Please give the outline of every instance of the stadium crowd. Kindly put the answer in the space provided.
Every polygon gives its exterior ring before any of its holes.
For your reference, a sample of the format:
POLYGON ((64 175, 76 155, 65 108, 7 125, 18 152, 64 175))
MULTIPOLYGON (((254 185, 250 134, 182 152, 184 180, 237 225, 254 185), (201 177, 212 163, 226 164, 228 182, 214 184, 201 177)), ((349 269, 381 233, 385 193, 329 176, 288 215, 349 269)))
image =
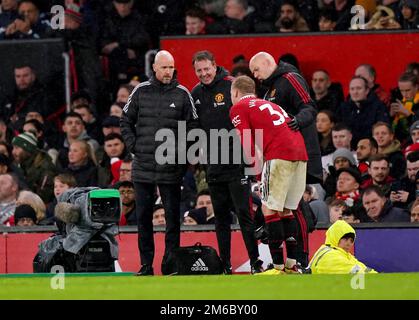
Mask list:
MULTIPOLYGON (((158 48, 159 37, 163 35, 192 35, 357 30, 351 23, 351 7, 357 3, 366 9, 366 29, 419 29, 419 1, 413 0, 353 1, 349 0, 297 1, 256 1, 234 0, 170 1, 98 0, 34 1, 2 0, 0 15, 0 40, 63 38, 71 58, 71 112, 56 114, 64 102, 48 89, 48 85, 39 81, 36 70, 25 61, 17 61, 13 75, 15 82, 15 91, 11 95, 0 90, 0 225, 54 225, 54 207, 58 196, 68 188, 94 186, 119 189, 123 206, 120 225, 137 225, 136 202, 131 174, 133 158, 121 134, 120 121, 124 107, 135 87, 146 79, 144 54, 150 49, 158 48), (65 5, 65 30, 53 30, 49 8, 56 4, 65 5)), ((345 97, 341 85, 332 81, 327 70, 317 70, 311 76, 311 97, 317 108, 316 127, 322 158, 323 178, 320 184, 308 184, 303 198, 314 212, 318 224, 327 225, 341 219, 351 222, 418 222, 419 202, 417 198, 419 187, 419 62, 412 62, 394 83, 394 90, 387 92, 375 81, 382 71, 369 64, 356 65, 349 86, 349 96, 345 97)), ((180 219, 186 225, 214 223, 214 213, 204 165, 188 166, 182 185, 180 219)), ((164 210, 158 188, 154 192, 153 225, 165 225, 164 210)), ((237 55, 231 75, 245 74, 253 76, 245 59, 237 55)), ((298 69, 298 59, 287 56, 279 64, 291 63, 298 69)), ((253 182, 253 201, 259 204, 258 184, 253 182)), ((231 203, 231 221, 238 222, 231 203)))

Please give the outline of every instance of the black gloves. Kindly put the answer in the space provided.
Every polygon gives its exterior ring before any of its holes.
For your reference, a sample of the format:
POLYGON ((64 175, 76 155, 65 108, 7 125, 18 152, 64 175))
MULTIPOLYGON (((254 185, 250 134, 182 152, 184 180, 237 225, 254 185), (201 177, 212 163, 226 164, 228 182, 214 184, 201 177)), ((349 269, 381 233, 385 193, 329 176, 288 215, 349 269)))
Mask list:
POLYGON ((289 128, 293 130, 293 131, 297 131, 301 128, 299 128, 299 124, 296 118, 297 117, 294 117, 290 119, 292 120, 287 123, 289 128))

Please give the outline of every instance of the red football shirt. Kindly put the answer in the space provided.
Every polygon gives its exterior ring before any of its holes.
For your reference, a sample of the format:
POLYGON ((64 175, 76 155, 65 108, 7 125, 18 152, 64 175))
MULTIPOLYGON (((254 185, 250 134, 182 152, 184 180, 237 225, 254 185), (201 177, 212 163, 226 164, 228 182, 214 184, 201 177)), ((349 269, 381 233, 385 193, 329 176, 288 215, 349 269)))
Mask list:
MULTIPOLYGON (((258 145, 259 150, 263 151, 264 160, 280 159, 284 160, 293 161, 299 160, 304 161, 308 160, 304 139, 300 132, 291 130, 286 123, 291 120, 285 111, 279 106, 271 102, 257 98, 253 96, 245 96, 236 104, 230 109, 230 117, 233 124, 238 130, 242 141, 247 138, 244 134, 245 129, 250 130, 249 138, 251 138, 250 146, 252 154, 254 156, 255 134, 255 130, 261 129, 263 136, 263 146, 258 145)), ((250 150, 245 150, 249 148, 248 143, 244 148, 247 155, 250 150)))

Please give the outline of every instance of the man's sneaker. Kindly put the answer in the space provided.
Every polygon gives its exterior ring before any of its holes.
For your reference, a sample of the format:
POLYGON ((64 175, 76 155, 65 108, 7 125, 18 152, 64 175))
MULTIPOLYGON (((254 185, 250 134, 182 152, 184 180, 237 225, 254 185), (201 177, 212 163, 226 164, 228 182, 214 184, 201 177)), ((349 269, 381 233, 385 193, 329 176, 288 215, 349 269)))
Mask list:
POLYGON ((254 234, 256 240, 260 240, 263 244, 268 244, 268 235, 267 231, 266 231, 264 226, 263 225, 255 229, 254 234))
POLYGON ((223 274, 228 275, 232 275, 232 269, 231 265, 227 265, 229 266, 225 266, 223 269, 223 274))
POLYGON ((139 276, 153 276, 154 274, 153 267, 151 265, 147 265, 146 264, 142 265, 140 270, 134 275, 139 276))
POLYGON ((293 265, 291 268, 289 268, 285 267, 284 270, 285 273, 290 274, 303 274, 303 272, 301 268, 298 264, 293 265))
POLYGON ((258 259, 256 262, 251 265, 251 274, 255 274, 264 272, 264 270, 262 264, 263 266, 263 261, 262 261, 258 259))

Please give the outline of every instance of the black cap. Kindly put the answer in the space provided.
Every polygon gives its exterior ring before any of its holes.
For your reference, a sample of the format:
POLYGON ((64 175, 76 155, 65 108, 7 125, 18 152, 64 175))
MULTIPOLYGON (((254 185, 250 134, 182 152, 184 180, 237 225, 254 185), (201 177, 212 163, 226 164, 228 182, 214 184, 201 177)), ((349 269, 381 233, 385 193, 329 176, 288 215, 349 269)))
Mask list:
POLYGON ((120 125, 120 118, 116 116, 108 116, 103 120, 102 125, 104 127, 119 127, 120 125))
POLYGON ((29 205, 23 204, 16 207, 14 215, 15 224, 22 218, 30 218, 35 222, 37 221, 36 214, 35 210, 29 205))
POLYGON ((132 0, 112 0, 118 3, 128 3, 132 0))
POLYGON ((350 175, 354 177, 357 183, 360 184, 362 183, 362 178, 361 174, 358 169, 357 169, 353 167, 348 167, 350 168, 343 168, 339 170, 338 169, 337 176, 338 178, 342 172, 346 172, 350 174, 350 175))

